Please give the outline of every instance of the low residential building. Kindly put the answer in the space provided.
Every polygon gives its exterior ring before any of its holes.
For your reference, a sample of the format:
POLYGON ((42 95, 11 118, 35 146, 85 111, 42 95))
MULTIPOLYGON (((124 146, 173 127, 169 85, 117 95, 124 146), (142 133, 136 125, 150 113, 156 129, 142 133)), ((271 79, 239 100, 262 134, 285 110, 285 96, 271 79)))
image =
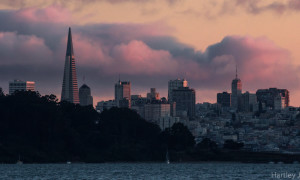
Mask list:
POLYGON ((9 84, 9 95, 13 94, 16 91, 35 91, 35 82, 31 81, 25 81, 17 80, 13 80, 15 81, 10 81, 9 84))
POLYGON ((108 110, 113 107, 117 107, 116 102, 114 100, 110 100, 108 101, 104 101, 98 102, 96 107, 96 111, 100 113, 106 109, 107 110, 108 110))

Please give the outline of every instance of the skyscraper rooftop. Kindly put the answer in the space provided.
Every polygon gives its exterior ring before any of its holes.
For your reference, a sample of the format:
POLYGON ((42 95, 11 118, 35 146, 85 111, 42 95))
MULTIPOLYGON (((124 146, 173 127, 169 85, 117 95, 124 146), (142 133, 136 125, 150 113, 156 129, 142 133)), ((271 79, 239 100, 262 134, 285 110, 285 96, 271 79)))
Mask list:
POLYGON ((68 38, 67 45, 66 56, 74 56, 73 44, 72 41, 71 29, 69 26, 68 38))

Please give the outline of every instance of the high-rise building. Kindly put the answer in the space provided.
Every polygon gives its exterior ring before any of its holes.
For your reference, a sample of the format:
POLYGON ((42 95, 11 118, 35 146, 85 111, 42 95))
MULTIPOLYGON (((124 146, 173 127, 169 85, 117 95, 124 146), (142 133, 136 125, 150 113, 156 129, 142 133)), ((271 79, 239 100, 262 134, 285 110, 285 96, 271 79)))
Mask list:
POLYGON ((79 104, 79 96, 78 89, 76 72, 75 59, 73 47, 71 31, 71 28, 69 28, 68 37, 66 54, 65 61, 64 72, 63 83, 62 88, 61 101, 67 101, 75 104, 79 104))
POLYGON ((242 87, 242 83, 240 79, 238 78, 237 73, 237 69, 236 71, 236 78, 232 81, 232 85, 231 102, 231 107, 236 110, 240 110, 241 106, 241 101, 242 87))
POLYGON ((115 100, 117 107, 125 107, 123 106, 130 108, 131 106, 131 83, 129 82, 123 82, 119 80, 118 83, 115 84, 115 100))
MULTIPOLYGON (((257 99, 257 101, 265 104, 267 108, 268 107, 274 109, 275 109, 275 98, 279 96, 281 96, 281 98, 284 102, 283 104, 283 108, 288 107, 289 105, 289 91, 286 89, 268 88, 270 89, 258 89, 256 93, 257 99)), ((278 99, 277 100, 278 102, 278 99)))
POLYGON ((227 92, 222 92, 224 93, 218 93, 217 96, 217 103, 221 105, 223 107, 230 107, 231 103, 231 94, 227 92))
POLYGON ((195 115, 195 103, 196 97, 195 90, 188 87, 179 87, 181 88, 173 89, 171 96, 172 96, 173 103, 174 102, 176 102, 176 116, 184 116, 185 113, 188 117, 194 117, 195 115))
POLYGON ((253 112, 255 108, 254 107, 256 104, 257 103, 257 99, 256 94, 249 93, 248 91, 242 94, 241 109, 241 110, 245 112, 253 112))
POLYGON ((159 93, 155 91, 157 90, 155 88, 151 88, 150 91, 150 93, 147 93, 147 99, 151 101, 154 100, 159 100, 160 98, 159 93))
POLYGON ((91 95, 91 91, 90 87, 89 87, 85 84, 83 84, 79 89, 79 93, 80 105, 82 106, 86 106, 93 105, 93 97, 91 95))
POLYGON ((174 80, 170 80, 168 83, 168 98, 169 102, 172 102, 173 100, 172 93, 174 89, 177 89, 183 87, 188 87, 188 81, 184 79, 178 79, 174 80))
POLYGON ((31 81, 25 81, 17 80, 13 80, 15 81, 10 81, 9 84, 9 93, 10 95, 14 93, 16 91, 35 91, 35 82, 31 81))

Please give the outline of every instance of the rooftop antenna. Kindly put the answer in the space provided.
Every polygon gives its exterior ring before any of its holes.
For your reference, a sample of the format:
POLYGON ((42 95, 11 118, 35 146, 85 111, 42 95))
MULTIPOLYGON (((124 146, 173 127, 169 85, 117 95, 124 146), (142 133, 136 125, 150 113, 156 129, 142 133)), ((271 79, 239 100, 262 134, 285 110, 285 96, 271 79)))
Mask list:
POLYGON ((237 63, 236 66, 236 80, 238 78, 237 67, 237 63))
POLYGON ((118 83, 121 85, 122 84, 120 76, 120 73, 119 75, 119 79, 118 83))
POLYGON ((83 77, 83 82, 85 85, 85 74, 83 77))

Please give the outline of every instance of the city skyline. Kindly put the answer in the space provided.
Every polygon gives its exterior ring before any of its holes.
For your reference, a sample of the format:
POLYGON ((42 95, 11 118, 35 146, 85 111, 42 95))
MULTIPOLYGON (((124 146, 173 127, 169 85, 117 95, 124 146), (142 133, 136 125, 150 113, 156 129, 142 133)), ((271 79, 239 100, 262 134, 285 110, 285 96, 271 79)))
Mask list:
POLYGON ((65 44, 67 37, 65 32, 68 27, 72 27, 78 74, 78 86, 82 85, 82 76, 86 77, 86 83, 92 90, 95 102, 103 100, 113 99, 113 87, 118 78, 118 74, 122 74, 120 79, 132 82, 132 94, 141 94, 145 96, 150 87, 156 88, 162 97, 167 97, 168 80, 180 78, 186 78, 189 82, 190 86, 196 90, 197 102, 216 102, 216 93, 224 91, 230 92, 230 83, 234 77, 235 64, 239 66, 239 76, 243 83, 243 89, 253 93, 258 89, 267 89, 273 87, 289 89, 291 98, 291 105, 299 107, 300 95, 298 68, 300 63, 297 61, 300 56, 295 45, 300 43, 296 31, 298 25, 292 23, 299 15, 296 1, 284 2, 279 2, 281 9, 275 9, 272 5, 274 1, 268 1, 263 4, 253 2, 252 7, 248 2, 242 3, 237 1, 211 4, 201 1, 165 1, 160 3, 153 0, 153 4, 145 2, 130 1, 126 2, 113 1, 107 1, 92 3, 95 7, 110 9, 110 13, 103 10, 100 17, 90 3, 66 3, 49 1, 40 4, 29 0, 22 3, 5 1, 0 3, 0 34, 1 63, 0 68, 0 85, 7 94, 9 81, 15 79, 36 81, 36 89, 45 94, 53 93, 60 97, 63 69, 65 44), (203 24, 201 29, 198 23, 193 27, 182 21, 195 22, 195 10, 186 11, 191 5, 198 6, 208 6, 210 11, 214 13, 209 16, 198 14, 198 18, 203 24), (137 7, 139 11, 143 7, 147 9, 158 8, 158 12, 146 15, 138 17, 133 15, 137 10, 127 14, 129 7, 137 7), (169 13, 178 16, 177 20, 171 16, 163 21, 164 14, 161 9, 167 9, 169 13), (124 9, 115 14, 112 9, 124 9), (241 19, 236 18, 232 14, 240 15, 241 19), (238 6, 231 6, 236 2, 238 6), (91 13, 87 15, 87 8, 91 13), (74 10, 81 6, 79 11, 74 10), (117 14, 125 17, 116 17, 117 14), (246 17, 249 21, 243 21, 246 17), (197 34, 194 29, 199 30, 197 34))

